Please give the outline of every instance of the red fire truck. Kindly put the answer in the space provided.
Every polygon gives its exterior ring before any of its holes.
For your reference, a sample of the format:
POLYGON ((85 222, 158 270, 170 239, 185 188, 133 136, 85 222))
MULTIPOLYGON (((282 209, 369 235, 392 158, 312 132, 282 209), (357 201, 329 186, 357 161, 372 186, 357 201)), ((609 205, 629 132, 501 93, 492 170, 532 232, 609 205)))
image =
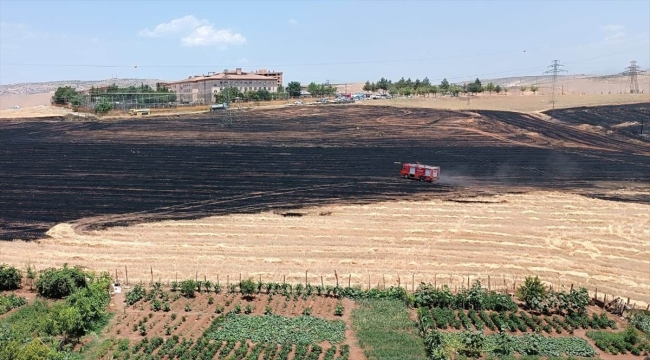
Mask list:
POLYGON ((440 167, 434 166, 430 166, 417 163, 414 164, 404 163, 400 172, 400 175, 406 179, 410 179, 422 181, 432 182, 438 180, 440 175, 440 167))

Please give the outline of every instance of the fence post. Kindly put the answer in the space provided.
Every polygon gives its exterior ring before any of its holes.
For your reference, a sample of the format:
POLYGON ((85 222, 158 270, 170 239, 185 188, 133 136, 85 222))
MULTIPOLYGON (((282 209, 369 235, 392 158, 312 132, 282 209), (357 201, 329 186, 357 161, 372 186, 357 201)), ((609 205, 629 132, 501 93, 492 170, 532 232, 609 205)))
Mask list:
POLYGON ((219 274, 217 274, 217 284, 219 284, 220 286, 219 274))
POLYGON ((401 280, 399 274, 398 275, 398 287, 402 288, 401 287, 401 280))
POLYGON ((489 274, 488 277, 488 292, 491 292, 491 279, 489 274))
POLYGON ((151 278, 150 285, 153 284, 153 272, 151 264, 150 266, 151 278))
POLYGON ((370 290, 370 274, 368 274, 368 290, 370 290))
POLYGON ((339 285, 339 281, 337 271, 335 270, 336 286, 338 289, 339 285))
POLYGON ((305 273, 305 286, 307 286, 308 282, 308 270, 306 270, 305 273))
POLYGON ((349 275, 348 288, 352 287, 351 286, 351 272, 349 275))
POLYGON ((128 276, 128 270, 126 264, 125 267, 125 272, 126 284, 129 285, 128 276))
POLYGON ((227 290, 228 292, 229 284, 229 273, 227 276, 227 290))
POLYGON ((323 276, 321 275, 320 279, 321 277, 321 288, 324 289, 324 285, 323 276))
POLYGON ((437 274, 438 273, 434 274, 434 289, 437 289, 437 274))
POLYGON ((412 292, 415 292, 415 285, 414 274, 412 274, 412 292))
POLYGON ((283 284, 287 283, 286 282, 286 275, 283 275, 283 284))

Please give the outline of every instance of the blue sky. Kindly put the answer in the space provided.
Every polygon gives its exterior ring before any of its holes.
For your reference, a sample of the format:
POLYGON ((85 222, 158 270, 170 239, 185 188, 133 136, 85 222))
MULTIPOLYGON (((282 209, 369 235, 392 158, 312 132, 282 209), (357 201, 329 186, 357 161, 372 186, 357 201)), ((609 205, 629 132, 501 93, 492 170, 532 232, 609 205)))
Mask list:
POLYGON ((421 78, 426 76, 437 82, 444 76, 456 82, 480 76, 484 78, 541 74, 553 59, 559 59, 571 74, 598 74, 619 72, 633 59, 645 70, 650 64, 650 1, 421 1, 174 1, 57 1, 1 0, 0 5, 0 84, 62 80, 99 80, 115 76, 177 80, 191 75, 237 67, 247 70, 262 68, 285 71, 285 83, 291 80, 339 83, 402 77, 421 78))

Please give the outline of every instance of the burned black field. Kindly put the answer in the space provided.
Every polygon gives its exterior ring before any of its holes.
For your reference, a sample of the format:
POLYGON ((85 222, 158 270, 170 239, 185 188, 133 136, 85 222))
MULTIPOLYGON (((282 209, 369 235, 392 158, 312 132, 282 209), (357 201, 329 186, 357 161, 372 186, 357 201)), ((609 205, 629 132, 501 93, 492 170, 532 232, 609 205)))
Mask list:
MULTIPOLYGON (((434 197, 454 198, 479 194, 552 189, 577 192, 605 199, 650 203, 650 195, 611 196, 607 190, 650 184, 650 143, 580 130, 570 123, 553 124, 525 114, 491 111, 471 113, 423 109, 411 110, 388 107, 337 106, 316 108, 306 107, 242 113, 232 127, 221 127, 219 118, 211 115, 107 121, 73 121, 60 119, 7 121, 0 124, 0 240, 42 238, 48 229, 59 222, 73 222, 79 227, 88 229, 165 219, 195 218, 212 215, 255 212, 270 209, 285 210, 332 202, 359 202, 403 198, 416 200, 434 197), (442 166, 443 177, 439 183, 429 184, 399 179, 400 162, 416 162, 442 166)), ((632 105, 602 116, 646 116, 632 105)))

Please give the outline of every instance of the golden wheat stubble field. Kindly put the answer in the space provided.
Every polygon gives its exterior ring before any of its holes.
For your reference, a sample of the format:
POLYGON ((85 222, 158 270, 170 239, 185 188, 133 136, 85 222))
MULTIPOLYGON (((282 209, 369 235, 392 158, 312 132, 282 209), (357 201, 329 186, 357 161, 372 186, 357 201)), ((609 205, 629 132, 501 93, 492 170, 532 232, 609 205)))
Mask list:
POLYGON ((511 287, 527 275, 536 274, 553 286, 585 285, 590 291, 631 298, 641 307, 650 301, 650 205, 606 201, 558 192, 533 192, 453 201, 442 200, 382 202, 369 205, 332 205, 298 211, 303 216, 286 216, 269 212, 251 215, 233 215, 188 221, 167 221, 77 234, 68 224, 59 224, 48 233, 52 239, 0 244, 0 255, 15 265, 31 263, 40 268, 68 263, 82 265, 92 269, 109 271, 123 279, 126 265, 130 281, 150 281, 152 268, 154 279, 170 280, 194 277, 238 281, 240 274, 268 281, 304 281, 306 270, 309 282, 318 283, 322 274, 326 283, 335 283, 334 270, 338 272, 340 282, 376 286, 400 284, 410 289, 413 280, 458 286, 470 279, 480 279, 487 285, 488 274, 493 288, 511 287))

